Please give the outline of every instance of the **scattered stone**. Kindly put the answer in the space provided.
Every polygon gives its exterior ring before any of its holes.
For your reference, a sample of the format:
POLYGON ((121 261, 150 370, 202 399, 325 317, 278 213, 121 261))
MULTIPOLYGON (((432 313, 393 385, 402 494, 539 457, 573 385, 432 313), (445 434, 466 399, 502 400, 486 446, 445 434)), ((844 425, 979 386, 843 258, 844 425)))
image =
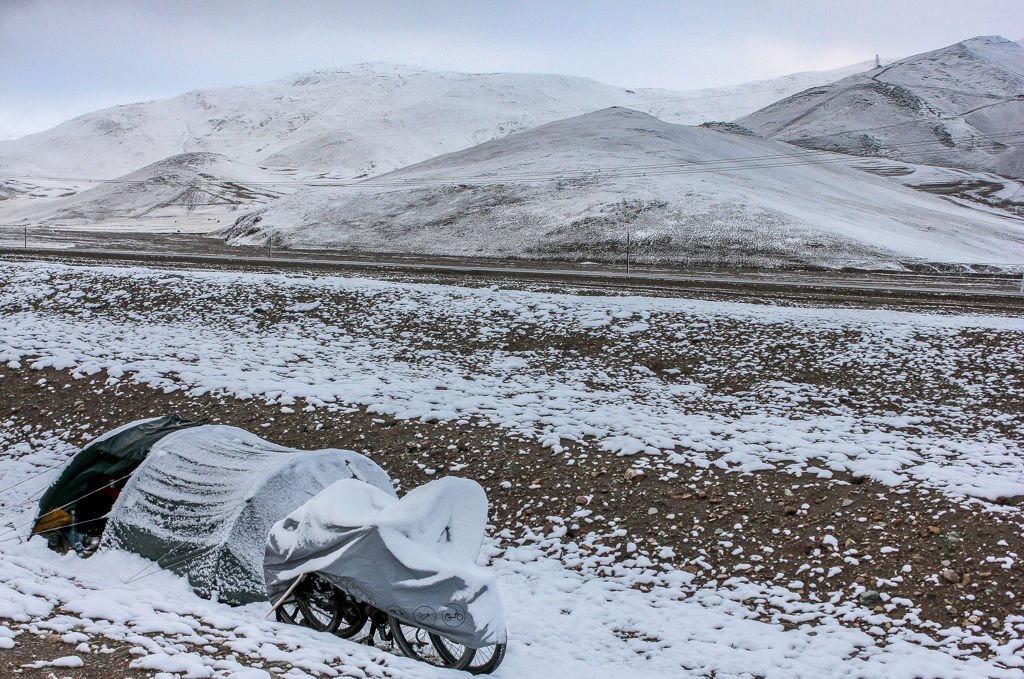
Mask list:
POLYGON ((870 590, 861 594, 859 598, 860 604, 867 607, 872 607, 880 605, 883 601, 880 593, 876 591, 870 590))
POLYGON ((584 506, 588 505, 590 501, 585 495, 580 495, 575 498, 576 505, 580 506, 584 506))
POLYGON ((945 568, 940 574, 943 580, 947 581, 948 583, 955 584, 961 582, 961 576, 954 570, 950 568, 945 568))
POLYGON ((787 506, 783 508, 783 515, 795 515, 798 511, 795 506, 787 506))
POLYGON ((648 515, 654 515, 658 514, 658 509, 655 507, 650 507, 647 512, 648 515))
POLYGON ((625 471, 624 478, 627 480, 634 480, 639 481, 644 474, 644 471, 633 468, 630 468, 625 471))
POLYGON ((848 498, 844 498, 841 502, 841 506, 844 507, 848 507, 855 503, 852 499, 848 498))

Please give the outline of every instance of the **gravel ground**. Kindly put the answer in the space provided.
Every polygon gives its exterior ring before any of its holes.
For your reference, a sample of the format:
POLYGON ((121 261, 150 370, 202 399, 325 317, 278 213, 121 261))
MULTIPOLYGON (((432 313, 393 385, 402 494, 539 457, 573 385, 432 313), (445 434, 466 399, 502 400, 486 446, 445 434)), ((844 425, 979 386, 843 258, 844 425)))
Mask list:
MULTIPOLYGON (((695 585, 740 575, 784 585, 803 596, 856 598, 863 605, 899 617, 902 610, 917 611, 902 623, 927 635, 954 625, 1004 641, 1024 637, 1019 618, 1024 591, 1021 559, 1009 566, 985 558, 1024 551, 1024 497, 1003 498, 994 503, 951 496, 919 483, 890 487, 863 477, 837 473, 828 478, 798 470, 742 472, 640 456, 597 455, 588 443, 563 440, 558 454, 536 440, 477 419, 426 422, 379 415, 361 407, 303 409, 301 401, 292 408, 214 393, 196 395, 185 390, 158 389, 106 374, 0 366, 0 418, 6 431, 19 432, 25 440, 47 430, 78 444, 129 420, 169 413, 242 427, 280 444, 302 448, 343 447, 369 454, 406 490, 447 473, 476 479, 486 488, 492 507, 493 532, 504 545, 558 542, 570 567, 595 550, 619 560, 642 558, 696 575, 695 585)), ((734 356, 714 343, 742 345, 749 330, 740 323, 707 333, 716 338, 701 353, 665 352, 655 343, 639 343, 610 362, 641 366, 668 379, 677 374, 706 382, 717 392, 745 393, 770 377, 844 387, 850 396, 842 406, 864 416, 930 403, 933 430, 1019 437, 1019 424, 1009 414, 1024 412, 1020 395, 1019 346, 997 333, 977 333, 967 339, 975 360, 961 368, 984 382, 1005 384, 973 399, 971 409, 946 407, 957 394, 954 386, 929 377, 925 366, 894 365, 891 370, 865 374, 858 364, 840 365, 826 374, 814 368, 815 342, 829 348, 850 340, 841 336, 779 339, 741 379, 714 358, 734 356)), ((607 348, 598 333, 526 333, 487 339, 476 329, 417 325, 414 319, 387 332, 415 332, 425 345, 443 344, 447 351, 469 353, 492 341, 509 351, 555 356, 555 361, 601 358, 607 348)), ((59 639, 42 636, 11 651, 0 651, 0 666, 13 675, 23 664, 71 652, 59 639)), ((98 315, 168 313, 187 304, 172 287, 146 298, 146 305, 123 304, 91 309, 98 315)), ((128 672, 125 650, 114 648, 100 669, 61 670, 60 677, 150 676, 128 672)), ((358 314, 363 300, 336 297, 328 302, 338 314, 358 314)), ((229 307, 248 307, 247 291, 238 291, 218 302, 229 307)), ((268 329, 286 324, 288 319, 270 311, 259 322, 268 329)), ((836 403, 805 404, 807 412, 828 412, 836 403)), ((22 676, 52 676, 45 669, 25 669, 22 676)), ((60 303, 46 305, 46 313, 61 313, 60 303)), ((188 311, 201 315, 212 300, 188 311)))

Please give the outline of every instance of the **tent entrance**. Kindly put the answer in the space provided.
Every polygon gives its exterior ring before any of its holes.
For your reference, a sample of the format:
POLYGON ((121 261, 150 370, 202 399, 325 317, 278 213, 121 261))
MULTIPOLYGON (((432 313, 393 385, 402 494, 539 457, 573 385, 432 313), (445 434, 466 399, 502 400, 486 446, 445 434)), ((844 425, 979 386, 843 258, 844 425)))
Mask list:
POLYGON ((94 551, 106 526, 108 515, 121 490, 158 440, 173 432, 201 424, 172 415, 131 424, 89 444, 76 455, 40 499, 37 519, 32 532, 46 538, 51 548, 63 552, 74 549, 85 554, 94 551))
POLYGON ((83 490, 82 495, 43 513, 42 508, 33 530, 33 534, 40 534, 46 538, 51 549, 62 552, 74 549, 81 553, 91 553, 99 543, 99 539, 106 527, 106 518, 122 489, 140 462, 126 464, 126 460, 104 456, 76 479, 75 487, 83 490))

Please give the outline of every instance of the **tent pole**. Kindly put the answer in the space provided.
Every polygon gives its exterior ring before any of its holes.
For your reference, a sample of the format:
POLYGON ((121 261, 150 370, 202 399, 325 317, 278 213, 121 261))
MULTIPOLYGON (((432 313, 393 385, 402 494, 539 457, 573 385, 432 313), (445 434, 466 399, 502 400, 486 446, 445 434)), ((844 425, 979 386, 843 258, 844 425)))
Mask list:
POLYGON ((306 577, 307 573, 302 573, 290 586, 272 607, 270 611, 266 615, 264 619, 268 619, 291 595, 297 587, 306 577))

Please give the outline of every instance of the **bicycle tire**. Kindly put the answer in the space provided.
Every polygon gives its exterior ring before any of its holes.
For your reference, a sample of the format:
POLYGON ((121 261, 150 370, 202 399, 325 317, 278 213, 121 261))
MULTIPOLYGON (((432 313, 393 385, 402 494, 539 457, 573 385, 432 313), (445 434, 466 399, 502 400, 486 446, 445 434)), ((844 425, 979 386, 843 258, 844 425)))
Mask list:
POLYGON ((436 666, 462 670, 471 664, 474 654, 474 649, 464 646, 460 656, 456 657, 454 653, 439 650, 446 646, 442 643, 436 646, 432 638, 438 636, 420 627, 403 622, 393 616, 389 616, 388 620, 394 642, 405 656, 436 666))

